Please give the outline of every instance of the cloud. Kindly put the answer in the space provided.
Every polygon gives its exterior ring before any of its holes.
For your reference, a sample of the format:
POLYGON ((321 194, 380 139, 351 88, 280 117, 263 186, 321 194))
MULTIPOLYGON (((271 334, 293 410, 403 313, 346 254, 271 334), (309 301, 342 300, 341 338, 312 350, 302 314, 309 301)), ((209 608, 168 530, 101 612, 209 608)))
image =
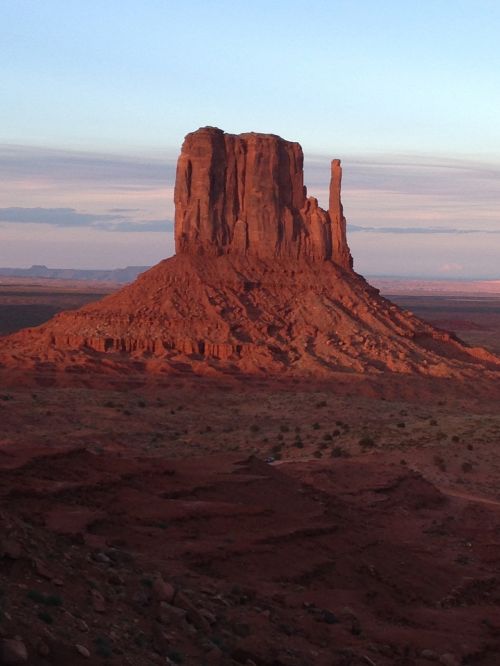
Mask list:
POLYGON ((444 273, 456 272, 460 272, 464 270, 464 266, 462 264, 456 263, 446 263, 441 266, 440 266, 439 270, 444 273))
POLYGON ((128 221, 120 223, 111 228, 111 227, 107 230, 123 232, 127 231, 140 232, 160 232, 162 233, 173 232, 174 228, 174 225, 172 221, 167 219, 160 219, 156 220, 128 221))
POLYGON ((386 234, 448 234, 452 235, 475 234, 500 234, 500 229, 477 229, 471 228, 467 229, 444 227, 386 227, 364 226, 348 224, 348 232, 372 232, 386 234))
MULTIPOLYGON (((478 160, 466 159, 448 159, 430 156, 390 156, 380 157, 368 156, 347 156, 343 161, 343 200, 347 218, 353 225, 363 227, 413 227, 434 228, 438 225, 449 228, 452 234, 455 230, 474 231, 482 229, 500 230, 500 165, 478 160)), ((317 158, 306 162, 306 180, 310 194, 316 196, 324 206, 328 202, 329 161, 317 158)))
POLYGON ((113 213, 122 213, 137 212, 141 210, 142 209, 136 208, 110 208, 109 210, 108 208, 108 212, 113 213))
POLYGON ((0 223, 19 224, 43 224, 55 227, 89 227, 109 231, 134 231, 138 232, 151 231, 159 231, 164 232, 173 230, 173 223, 166 219, 141 220, 131 218, 122 214, 108 214, 80 212, 72 208, 50 208, 36 207, 32 208, 20 207, 0 208, 0 223))
POLYGON ((112 183, 123 186, 128 183, 154 188, 173 181, 175 177, 175 158, 169 154, 161 157, 151 157, 131 156, 26 146, 0 144, 0 179, 43 179, 56 180, 61 183, 73 182, 84 183, 94 183, 99 182, 106 188, 112 183))

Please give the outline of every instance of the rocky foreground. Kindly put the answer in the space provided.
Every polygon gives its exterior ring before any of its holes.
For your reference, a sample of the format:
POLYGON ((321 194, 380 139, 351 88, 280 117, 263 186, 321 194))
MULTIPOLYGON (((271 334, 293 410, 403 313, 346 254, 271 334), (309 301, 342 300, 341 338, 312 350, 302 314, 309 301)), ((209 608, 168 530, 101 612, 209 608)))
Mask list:
POLYGON ((1 440, 0 459, 0 664, 153 664, 293 666, 382 665, 425 666, 429 664, 495 666, 500 648, 500 500, 498 496, 500 419, 496 400, 452 398, 437 386, 435 395, 403 400, 401 386, 382 400, 349 384, 314 389, 309 382, 285 387, 281 383, 227 384, 195 378, 190 382, 171 380, 164 386, 110 389, 31 386, 0 393, 1 440))
POLYGON ((324 462, 292 462, 277 466, 240 454, 196 458, 182 461, 92 453, 79 449, 3 458, 0 470, 2 500, 0 554, 1 616, 0 664, 69 664, 227 664, 302 666, 365 665, 494 664, 500 649, 500 589, 497 536, 500 508, 497 504, 444 495, 417 473, 393 466, 340 458, 324 462))

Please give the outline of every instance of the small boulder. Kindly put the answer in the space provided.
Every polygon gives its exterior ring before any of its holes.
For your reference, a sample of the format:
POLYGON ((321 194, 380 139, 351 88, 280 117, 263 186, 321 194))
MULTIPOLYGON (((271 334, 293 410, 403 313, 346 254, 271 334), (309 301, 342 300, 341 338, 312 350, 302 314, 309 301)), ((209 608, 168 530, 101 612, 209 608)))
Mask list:
POLYGON ((91 590, 91 599, 93 608, 96 612, 100 613, 104 613, 106 609, 106 605, 105 600, 101 593, 96 590, 91 590))
POLYGON ((26 646, 23 641, 17 638, 12 639, 5 639, 0 642, 0 663, 5 666, 27 663, 28 661, 28 652, 26 646))
POLYGON ((176 591, 174 587, 168 582, 164 581, 162 577, 157 577, 153 582, 151 590, 153 598, 157 601, 163 601, 171 604, 174 599, 176 591))
POLYGON ((76 650, 81 656, 85 658, 89 658, 90 656, 90 651, 85 646, 78 644, 74 646, 76 650))

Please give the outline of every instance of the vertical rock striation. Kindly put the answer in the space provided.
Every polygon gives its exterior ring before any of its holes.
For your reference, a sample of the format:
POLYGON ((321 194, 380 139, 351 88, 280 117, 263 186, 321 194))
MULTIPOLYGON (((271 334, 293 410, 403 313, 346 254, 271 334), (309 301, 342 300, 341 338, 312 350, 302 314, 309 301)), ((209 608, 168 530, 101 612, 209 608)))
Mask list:
POLYGON ((347 270, 352 270, 352 261, 346 239, 345 226, 340 199, 340 162, 335 160, 336 167, 332 169, 332 177, 329 213, 320 208, 315 197, 308 197, 303 181, 303 154, 299 143, 286 141, 275 135, 251 133, 238 135, 227 134, 216 128, 206 127, 187 135, 178 161, 175 194, 175 232, 177 253, 212 254, 236 254, 267 259, 275 257, 316 260, 334 260, 347 270))

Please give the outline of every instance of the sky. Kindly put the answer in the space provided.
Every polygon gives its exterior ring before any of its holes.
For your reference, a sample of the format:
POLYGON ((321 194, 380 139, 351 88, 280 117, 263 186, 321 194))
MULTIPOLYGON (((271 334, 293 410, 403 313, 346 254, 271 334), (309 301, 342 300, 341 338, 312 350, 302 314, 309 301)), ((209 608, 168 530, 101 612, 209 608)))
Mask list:
POLYGON ((301 143, 306 157, 305 179, 310 193, 326 205, 330 158, 341 157, 344 168, 343 201, 356 269, 365 274, 460 278, 500 278, 500 39, 500 3, 495 0, 422 0, 418 3, 389 0, 252 0, 174 1, 166 0, 0 0, 0 266, 28 266, 34 263, 57 267, 94 268, 152 264, 173 253, 172 227, 175 162, 184 136, 201 126, 215 125, 229 132, 268 131, 301 143))

